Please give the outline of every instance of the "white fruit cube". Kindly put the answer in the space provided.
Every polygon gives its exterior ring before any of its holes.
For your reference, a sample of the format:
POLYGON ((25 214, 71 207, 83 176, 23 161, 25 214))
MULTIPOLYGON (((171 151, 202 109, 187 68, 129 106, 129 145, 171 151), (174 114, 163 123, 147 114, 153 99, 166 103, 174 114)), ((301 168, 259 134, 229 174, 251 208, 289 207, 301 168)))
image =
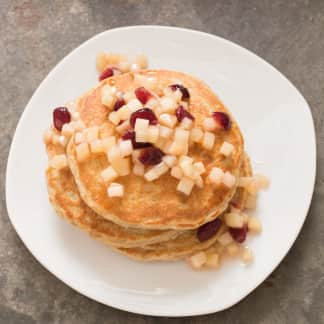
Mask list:
POLYGON ((268 177, 265 176, 260 174, 256 174, 254 177, 255 180, 259 189, 268 189, 270 185, 270 181, 268 177))
POLYGON ((72 124, 71 126, 71 123, 66 123, 68 124, 64 124, 62 128, 62 132, 61 130, 62 135, 68 138, 72 136, 74 132, 74 128, 72 124))
POLYGON ((70 124, 76 132, 79 131, 83 130, 85 127, 84 123, 81 121, 72 121, 74 122, 70 122, 70 124))
POLYGON ((162 151, 167 154, 173 155, 175 154, 172 154, 171 150, 172 144, 173 146, 173 141, 171 140, 167 140, 167 141, 162 139, 161 137, 159 140, 163 140, 164 141, 164 145, 163 146, 162 151))
POLYGON ((118 125, 120 123, 120 119, 118 113, 117 115, 117 111, 112 111, 109 115, 108 117, 109 121, 113 123, 114 125, 118 125))
POLYGON ((217 241, 223 246, 225 246, 233 242, 233 239, 230 233, 228 232, 226 232, 224 233, 217 238, 217 241))
POLYGON ((115 169, 111 166, 109 166, 101 172, 101 177, 103 181, 107 183, 112 181, 116 179, 118 176, 118 174, 115 169))
POLYGON ((197 162, 193 164, 194 168, 195 168, 195 172, 200 175, 204 173, 205 173, 206 170, 204 164, 201 162, 197 162))
POLYGON ((171 137, 173 133, 173 129, 170 128, 165 126, 159 125, 159 136, 165 139, 167 139, 171 137))
POLYGON ((195 170, 193 165, 192 162, 184 160, 179 162, 179 166, 180 166, 185 176, 186 176, 193 179, 194 177, 194 172, 195 170))
POLYGON ((226 250, 227 252, 230 256, 234 256, 237 255, 240 250, 240 246, 235 242, 233 242, 231 243, 226 246, 226 250))
POLYGON ((162 162, 157 165, 156 165, 149 170, 149 171, 144 174, 144 178, 148 181, 153 181, 157 179, 162 175, 168 171, 168 167, 162 160, 162 162))
POLYGON ((193 120, 190 119, 186 117, 181 121, 180 126, 182 128, 188 130, 193 126, 193 120))
POLYGON ((260 221, 257 217, 253 216, 250 216, 248 219, 248 227, 249 231, 256 233, 257 233, 261 232, 262 228, 261 222, 260 221))
POLYGON ((176 101, 171 97, 169 97, 165 96, 160 99, 160 104, 162 111, 162 112, 169 113, 173 113, 177 105, 176 101))
POLYGON ((106 152, 105 148, 103 144, 102 140, 96 139, 94 141, 90 142, 90 149, 92 153, 101 153, 106 152))
POLYGON ((194 127, 196 128, 191 129, 190 134, 190 141, 196 143, 200 143, 202 141, 204 134, 204 132, 198 127, 194 127))
POLYGON ((179 144, 187 144, 189 140, 189 131, 179 128, 178 127, 175 131, 174 140, 176 142, 179 144))
POLYGON ((226 213, 224 216, 224 221, 227 226, 235 228, 242 228, 244 224, 244 220, 241 214, 237 213, 226 213))
POLYGON ((247 264, 252 262, 253 260, 253 254, 251 250, 247 247, 245 247, 242 252, 242 253, 241 257, 243 262, 247 264))
POLYGON ((170 89, 172 93, 171 92, 171 96, 175 102, 180 102, 182 98, 182 92, 178 89, 175 90, 177 91, 173 91, 170 89))
POLYGON ((195 177, 194 182, 195 180, 195 184, 198 188, 202 189, 204 187, 204 183, 203 178, 199 175, 195 177))
POLYGON ((141 150, 133 150, 132 155, 132 159, 133 163, 140 163, 139 159, 138 159, 141 153, 141 150))
POLYGON ((111 197, 122 197, 124 194, 124 189, 123 185, 116 183, 111 183, 107 190, 108 196, 111 197))
POLYGON ((130 128, 130 124, 129 120, 125 120, 125 121, 116 127, 115 129, 119 134, 123 134, 130 128))
POLYGON ((222 169, 215 167, 213 167, 210 172, 208 176, 208 178, 212 184, 219 185, 222 183, 224 175, 224 173, 222 169))
POLYGON ((152 143, 156 143, 158 141, 159 137, 159 127, 154 125, 150 125, 148 128, 147 135, 147 142, 152 143))
POLYGON ((168 155, 164 155, 162 159, 165 164, 167 164, 168 167, 171 168, 176 165, 177 161, 177 160, 176 156, 168 155))
POLYGON ((85 140, 89 143, 94 140, 98 139, 99 135, 99 127, 97 126, 92 126, 94 127, 87 128, 83 131, 85 138, 85 140))
POLYGON ((190 194, 194 186, 194 181, 191 179, 186 177, 182 177, 180 181, 177 186, 177 190, 187 195, 191 195, 190 194))
POLYGON ((165 113, 164 113, 159 116, 159 121, 161 124, 170 128, 174 128, 177 122, 177 120, 176 116, 165 113))
POLYGON ((209 117, 210 118, 205 118, 203 121, 203 126, 204 130, 213 132, 217 127, 217 124, 216 124, 214 119, 209 117))
POLYGON ((212 133, 208 131, 206 131, 203 136, 202 143, 202 145, 205 149, 210 150, 213 148, 215 141, 215 135, 212 133))
POLYGON ((136 131, 135 136, 135 137, 136 142, 140 142, 138 143, 144 142, 148 142, 149 136, 149 132, 148 127, 147 129, 140 131, 136 131))
POLYGON ((165 143, 166 145, 166 140, 160 137, 159 138, 156 142, 155 144, 154 142, 154 146, 160 149, 166 153, 167 153, 164 149, 165 143))
POLYGON ((187 259, 189 264, 195 269, 200 269, 207 261, 207 256, 204 250, 193 255, 187 259))
POLYGON ((121 153, 119 147, 120 146, 114 145, 107 151, 107 157, 109 162, 112 163, 113 161, 117 161, 121 159, 122 159, 121 153))
POLYGON ((194 160, 192 160, 194 159, 186 155, 183 155, 179 157, 179 164, 186 162, 191 163, 193 163, 194 160))
POLYGON ((133 91, 128 91, 126 92, 125 93, 123 97, 124 99, 128 104, 133 98, 134 100, 136 97, 133 91))
POLYGON ((209 255, 207 255, 207 259, 205 265, 210 268, 217 269, 219 267, 220 263, 220 259, 218 254, 214 253, 213 253, 209 255))
POLYGON ((44 132, 43 139, 43 140, 45 144, 49 144, 52 143, 53 133, 54 132, 50 129, 48 129, 44 132))
POLYGON ((75 140, 75 144, 79 144, 84 142, 85 141, 85 137, 83 133, 79 132, 78 131, 75 135, 74 142, 75 140))
POLYGON ((137 118, 136 120, 134 130, 135 128, 135 132, 140 132, 148 129, 149 125, 149 121, 150 120, 146 119, 137 118))
POLYGON ((67 147, 66 146, 68 142, 68 140, 65 136, 61 135, 62 136, 59 136, 58 140, 60 145, 63 147, 67 147))
POLYGON ((68 164, 66 156, 63 154, 59 155, 55 155, 50 161, 49 165, 53 168, 60 170, 64 168, 68 167, 68 164))
POLYGON ((178 166, 174 166, 173 168, 172 166, 171 172, 171 176, 175 178, 180 180, 180 178, 181 180, 183 176, 183 172, 182 169, 178 166))
POLYGON ((132 111, 129 107, 129 104, 126 105, 122 106, 121 108, 116 111, 116 113, 118 116, 120 120, 125 120, 129 119, 130 115, 131 117, 132 111))
POLYGON ((235 176, 233 176, 230 172, 226 171, 224 174, 222 181, 224 185, 230 188, 234 186, 236 182, 236 180, 235 176))
POLYGON ((173 155, 179 155, 186 154, 188 150, 188 144, 185 144, 174 141, 175 142, 172 142, 170 146, 169 146, 167 150, 163 150, 167 153, 173 155))
POLYGON ((124 157, 131 155, 133 151, 132 141, 130 140, 121 140, 119 144, 119 148, 121 156, 124 157))
POLYGON ((157 109, 159 107, 159 103, 158 100, 152 97, 146 102, 145 107, 149 108, 153 110, 157 109))
POLYGON ((105 86, 102 90, 101 101, 101 103, 107 107, 112 108, 113 105, 115 101, 115 97, 109 86, 105 86))
POLYGON ((134 174, 138 176, 144 176, 145 170, 145 168, 143 164, 137 163, 135 165, 134 163, 133 172, 134 174))
POLYGON ((127 106, 131 113, 136 111, 142 108, 143 108, 143 104, 136 98, 132 99, 127 103, 127 106))
POLYGON ((78 162, 83 162, 89 158, 90 156, 90 152, 88 143, 84 142, 85 143, 78 144, 76 147, 76 157, 78 162))
POLYGON ((234 147, 231 143, 224 141, 220 148, 220 153, 227 157, 231 155, 234 149, 234 147))

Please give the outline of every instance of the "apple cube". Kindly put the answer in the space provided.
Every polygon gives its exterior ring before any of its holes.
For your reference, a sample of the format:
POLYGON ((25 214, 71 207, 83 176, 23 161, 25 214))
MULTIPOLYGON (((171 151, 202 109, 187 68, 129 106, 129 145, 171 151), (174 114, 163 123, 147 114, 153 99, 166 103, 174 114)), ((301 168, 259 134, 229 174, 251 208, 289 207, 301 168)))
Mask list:
POLYGON ((174 166, 173 168, 172 166, 171 172, 171 176, 175 178, 180 180, 180 178, 181 180, 183 176, 183 172, 182 169, 178 166, 174 166))
POLYGON ((193 158, 190 157, 186 155, 183 155, 179 157, 179 164, 184 163, 184 162, 193 163, 193 158))
POLYGON ((261 189, 268 189, 270 185, 270 181, 268 177, 265 176, 260 174, 256 174, 254 177, 255 180, 258 188, 261 189))
POLYGON ((173 133, 173 129, 170 128, 165 126, 159 125, 159 131, 160 137, 165 138, 163 139, 167 139, 171 137, 173 133))
POLYGON ((108 117, 109 121, 115 125, 118 125, 120 123, 120 119, 118 113, 118 111, 112 111, 109 115, 108 117))
POLYGON ((148 181, 153 181, 157 179, 162 175, 168 171, 168 167, 163 161, 157 165, 153 166, 149 171, 144 174, 144 178, 148 181))
POLYGON ((233 240, 233 242, 229 244, 226 246, 226 250, 228 254, 228 255, 233 256, 237 255, 238 254, 240 250, 240 246, 235 242, 233 240))
POLYGON ((101 101, 101 103, 107 107, 111 108, 112 107, 114 103, 116 98, 113 91, 112 90, 110 86, 107 85, 102 88, 101 101))
POLYGON ((95 140, 99 138, 99 127, 97 126, 92 126, 94 127, 87 128, 83 131, 85 139, 88 143, 95 140))
POLYGON ((148 127, 147 136, 147 142, 152 143, 156 143, 158 141, 159 137, 159 127, 157 126, 151 125, 148 127))
POLYGON ((134 163, 133 169, 133 173, 138 176, 144 176, 145 170, 145 168, 143 164, 136 163, 135 165, 134 163))
POLYGON ((242 228, 244 224, 244 221, 242 216, 238 213, 226 213, 224 216, 224 221, 227 226, 234 228, 242 228))
POLYGON ((172 97, 169 97, 165 96, 160 99, 160 104, 162 112, 169 113, 173 113, 176 108, 177 104, 172 97))
POLYGON ((49 165, 53 168, 59 170, 63 169, 64 168, 68 167, 68 164, 66 156, 63 154, 59 154, 61 155, 55 155, 50 161, 49 165))
POLYGON ((154 142, 154 146, 160 149, 166 153, 167 153, 164 149, 165 143, 166 145, 166 140, 160 137, 159 138, 156 142, 155 144, 154 142))
POLYGON ((170 128, 174 128, 177 122, 177 120, 176 116, 165 113, 164 113, 159 116, 159 121, 161 124, 170 128))
POLYGON ((210 150, 213 148, 215 141, 215 135, 212 133, 208 131, 206 131, 203 136, 202 143, 202 145, 205 149, 210 150))
POLYGON ((66 137, 69 138, 73 135, 74 131, 74 129, 73 125, 70 124, 72 123, 66 123, 68 124, 64 124, 62 128, 61 134, 66 137))
POLYGON ((149 108, 153 110, 156 110, 159 106, 159 101, 156 99, 152 97, 146 102, 145 107, 149 108))
POLYGON ((79 132, 78 131, 75 135, 74 142, 75 140, 75 144, 79 144, 85 142, 85 137, 83 133, 79 132))
POLYGON ((262 228, 261 222, 260 221, 257 217, 253 216, 250 216, 248 219, 248 227, 249 231, 256 233, 257 233, 261 232, 262 228))
POLYGON ((103 144, 102 140, 96 139, 91 142, 90 143, 90 149, 92 153, 101 153, 106 152, 105 148, 103 144))
POLYGON ((193 164, 195 171, 198 175, 200 175, 204 173, 205 173, 206 170, 204 164, 201 162, 197 162, 193 164))
POLYGON ((124 189, 123 185, 116 183, 111 183, 107 190, 107 193, 109 197, 122 197, 124 194, 124 189))
POLYGON ((190 119, 186 117, 181 121, 180 126, 182 128, 188 130, 193 126, 193 120, 190 119))
POLYGON ((224 175, 224 173, 222 169, 215 167, 213 167, 210 172, 208 176, 208 178, 212 184, 219 185, 222 183, 224 175))
POLYGON ((215 269, 219 268, 220 262, 220 258, 218 254, 214 253, 213 254, 207 255, 207 259, 205 264, 207 267, 215 269))
POLYGON ((125 120, 125 121, 116 127, 115 129, 119 134, 123 134, 130 128, 130 124, 129 120, 125 120))
POLYGON ((251 250, 247 247, 245 247, 242 252, 241 257, 243 262, 247 264, 252 262, 253 260, 253 254, 251 250))
POLYGON ((217 240, 222 246, 226 246, 234 241, 230 233, 228 232, 226 232, 224 233, 217 238, 217 240))
MULTIPOLYGON (((127 106, 130 112, 132 113, 142 108, 143 108, 143 104, 136 98, 132 99, 127 103, 127 106)), ((127 118, 129 118, 128 116, 127 118)))
POLYGON ((195 180, 195 184, 198 188, 202 189, 204 187, 204 183, 203 178, 199 175, 197 176, 196 176, 194 180, 195 180))
POLYGON ((128 120, 130 117, 133 111, 130 109, 129 104, 122 106, 121 108, 116 111, 116 113, 120 120, 128 120))
POLYGON ((191 179, 186 177, 182 177, 180 181, 177 186, 177 190, 187 195, 191 195, 190 194, 194 186, 194 181, 191 179))
POLYGON ((134 130, 135 128, 135 132, 141 132, 148 129, 149 125, 149 120, 147 119, 137 118, 136 120, 134 130))
POLYGON ((125 92, 123 97, 126 102, 129 103, 132 99, 136 99, 135 93, 132 91, 128 91, 126 92, 125 92))
POLYGON ((123 159, 122 158, 119 146, 115 145, 114 144, 107 152, 107 157, 109 162, 112 163, 113 161, 117 161, 121 159, 123 159))
POLYGON ((230 172, 226 171, 224 174, 222 181, 224 185, 230 188, 234 186, 236 182, 236 180, 235 176, 233 176, 230 172))
POLYGON ((76 146, 76 157, 78 162, 83 162, 89 158, 90 156, 90 152, 88 143, 84 142, 85 143, 81 143, 76 146))
POLYGON ((176 165, 177 161, 177 160, 176 156, 168 155, 164 155, 162 159, 165 164, 170 168, 171 168, 176 165))
POLYGON ((203 126, 204 130, 212 132, 213 131, 217 128, 217 124, 216 124, 214 119, 210 117, 203 119, 203 126))
POLYGON ((191 256, 187 259, 188 263, 192 266, 193 269, 198 269, 202 268, 202 267, 207 261, 207 256, 205 252, 203 251, 201 251, 191 256))
POLYGON ((115 169, 111 166, 109 166, 101 172, 101 176, 102 180, 106 183, 110 182, 114 180, 118 177, 118 174, 115 169))
POLYGON ((175 102, 179 103, 181 101, 182 97, 182 92, 178 89, 175 91, 173 91, 169 88, 170 89, 172 93, 171 92, 171 96, 175 102))
POLYGON ((196 128, 191 129, 190 134, 190 141, 196 143, 200 143, 202 141, 204 134, 204 132, 198 127, 194 127, 196 128))
POLYGON ((133 151, 132 141, 130 140, 121 140, 119 144, 120 155, 123 157, 125 157, 131 155, 133 151))
POLYGON ((234 149, 234 146, 232 144, 225 141, 224 141, 220 148, 220 153, 227 157, 231 155, 234 149))

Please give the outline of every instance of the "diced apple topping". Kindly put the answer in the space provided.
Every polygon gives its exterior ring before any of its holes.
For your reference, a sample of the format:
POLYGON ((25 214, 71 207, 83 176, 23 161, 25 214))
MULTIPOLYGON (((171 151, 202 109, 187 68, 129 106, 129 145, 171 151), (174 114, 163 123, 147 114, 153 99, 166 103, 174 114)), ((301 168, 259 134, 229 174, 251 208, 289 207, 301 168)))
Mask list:
POLYGON ((73 135, 74 131, 74 129, 73 124, 69 123, 65 124, 64 124, 62 128, 62 135, 68 138, 69 138, 73 135))
POLYGON ((210 150, 213 148, 215 141, 215 135, 212 133, 208 131, 206 131, 203 136, 202 143, 202 145, 205 149, 210 150))
POLYGON ((175 129, 174 140, 170 148, 170 153, 173 155, 183 155, 187 154, 188 149, 189 131, 184 130, 180 128, 175 129))
POLYGON ((201 176, 199 175, 197 176, 195 176, 195 184, 198 188, 202 189, 204 186, 204 182, 201 176))
POLYGON ((116 146, 111 147, 107 155, 108 156, 108 160, 120 176, 125 176, 129 174, 130 172, 130 162, 129 158, 124 158, 120 150, 120 147, 116 145, 116 146))
POLYGON ((132 113, 133 112, 129 106, 129 104, 125 105, 124 105, 116 111, 116 115, 118 116, 119 120, 126 120, 124 121, 128 120, 132 113))
POLYGON ((43 140, 45 144, 49 144, 52 143, 53 135, 53 131, 51 129, 47 129, 44 133, 43 138, 43 140))
POLYGON ((89 158, 90 156, 90 152, 88 143, 84 142, 85 143, 81 143, 76 146, 76 157, 78 162, 83 162, 89 158))
POLYGON ((129 120, 126 120, 123 122, 114 129, 120 134, 124 134, 129 128, 130 130, 130 124, 129 120))
POLYGON ((159 127, 154 125, 149 125, 147 133, 147 142, 152 143, 156 143, 158 141, 159 137, 159 127))
POLYGON ((105 153, 106 151, 104 144, 103 146, 103 141, 99 139, 96 139, 89 143, 90 145, 90 149, 92 153, 105 153))
MULTIPOLYGON (((143 106, 143 105, 138 99, 134 98, 135 99, 131 99, 127 104, 127 106, 131 112, 132 113, 144 107, 143 106)), ((127 118, 128 118, 131 116, 129 115, 127 118)))
POLYGON ((83 133, 81 132, 77 132, 75 135, 74 142, 75 140, 75 144, 79 144, 85 142, 85 137, 83 133))
POLYGON ((183 176, 183 172, 182 169, 178 166, 174 166, 173 168, 172 166, 171 172, 171 176, 175 178, 180 180, 180 178, 181 180, 183 176))
POLYGON ((214 119, 210 117, 209 118, 205 118, 203 121, 203 127, 205 130, 206 131, 210 131, 210 132, 214 131, 217 127, 217 124, 216 124, 214 119))
POLYGON ((111 197, 122 197, 124 194, 124 189, 123 185, 122 185, 118 183, 111 183, 107 190, 108 196, 111 197))
POLYGON ((108 117, 109 121, 113 123, 114 125, 118 125, 120 122, 120 118, 118 112, 119 111, 112 111, 109 115, 108 117))
POLYGON ((224 216, 224 220, 226 225, 233 228, 242 228, 244 224, 244 220, 241 214, 237 213, 226 213, 224 216))
POLYGON ((194 142, 195 143, 201 143, 201 140, 202 142, 204 136, 204 132, 198 127, 193 127, 195 128, 191 129, 190 134, 190 141, 194 142))
POLYGON ((149 121, 150 120, 146 119, 137 118, 135 122, 135 132, 136 138, 135 136, 136 142, 148 142, 148 138, 149 136, 148 132, 149 126, 149 121))
POLYGON ((87 128, 83 131, 85 138, 85 140, 89 143, 99 138, 99 127, 97 126, 92 126, 94 127, 87 128))
POLYGON ((162 112, 167 113, 173 113, 177 106, 177 102, 171 97, 169 97, 165 96, 160 99, 160 103, 162 111, 162 112))
POLYGON ((122 140, 124 141, 120 141, 119 146, 120 154, 123 158, 124 157, 131 155, 133 151, 132 141, 130 140, 122 140))
POLYGON ((124 100, 128 103, 133 99, 137 99, 136 98, 134 91, 127 91, 126 93, 125 91, 123 98, 124 96, 124 100))
POLYGON ((253 260, 253 255, 252 251, 248 247, 244 247, 241 255, 242 261, 247 264, 252 262, 253 260))
POLYGON ((168 167, 171 168, 176 165, 177 161, 177 160, 176 156, 169 155, 165 155, 164 157, 163 155, 162 161, 166 164, 167 164, 168 167))
POLYGON ((162 138, 167 139, 171 137, 173 133, 173 129, 170 128, 165 126, 159 125, 159 136, 162 138))
POLYGON ((80 120, 78 121, 73 121, 69 123, 76 133, 77 132, 83 130, 85 127, 84 123, 80 120))
POLYGON ((190 119, 186 117, 181 121, 180 126, 180 127, 185 129, 188 130, 193 126, 193 120, 190 119))
POLYGON ((64 168, 68 167, 68 163, 65 154, 61 154, 59 155, 55 155, 50 161, 49 165, 53 168, 59 170, 63 169, 64 168))
POLYGON ((194 186, 194 181, 191 179, 186 177, 182 177, 180 181, 177 186, 177 190, 187 195, 191 195, 190 194, 194 186))
POLYGON ((199 175, 203 174, 206 170, 204 164, 201 162, 197 162, 193 164, 194 168, 195 168, 195 172, 199 175))
POLYGON ((205 265, 210 268, 216 269, 219 268, 220 262, 220 258, 218 254, 214 253, 213 253, 209 255, 207 255, 207 259, 205 265))
POLYGON ((224 141, 221 147, 220 148, 220 153, 226 156, 227 157, 231 155, 234 149, 234 147, 231 143, 224 141))
POLYGON ((226 246, 234 241, 233 240, 233 239, 229 232, 226 232, 224 233, 217 238, 217 240, 222 246, 226 246))
POLYGON ((115 169, 111 166, 109 166, 101 172, 101 177, 105 183, 111 182, 111 181, 115 180, 118 176, 118 174, 115 169))
POLYGON ((144 178, 148 181, 153 181, 157 179, 161 176, 168 171, 169 167, 162 161, 162 162, 152 167, 149 171, 144 174, 144 178))
POLYGON ((222 181, 224 185, 230 188, 234 186, 236 182, 236 180, 235 176, 233 176, 230 172, 226 171, 224 174, 222 181))
POLYGON ((224 174, 223 170, 219 168, 215 167, 213 167, 210 172, 208 178, 212 184, 219 185, 223 182, 224 174))
POLYGON ((145 168, 143 164, 137 163, 135 165, 134 163, 133 169, 133 173, 138 176, 144 176, 145 170, 145 168))
POLYGON ((116 92, 115 89, 114 89, 108 85, 106 85, 102 88, 101 99, 101 103, 107 107, 112 108, 113 105, 116 99, 115 92, 116 92))
POLYGON ((233 240, 233 242, 227 245, 226 248, 227 253, 231 256, 234 256, 238 254, 240 250, 240 246, 235 242, 233 240))
POLYGON ((164 113, 159 116, 159 121, 161 124, 170 128, 174 128, 177 122, 177 120, 176 116, 170 114, 164 113))
POLYGON ((257 217, 253 216, 250 216, 248 219, 248 227, 249 231, 256 233, 257 233, 261 232, 262 228, 261 222, 260 221, 257 217))
POLYGON ((205 252, 203 251, 201 251, 191 256, 187 259, 188 263, 192 266, 193 269, 199 269, 203 267, 207 261, 207 256, 205 252))

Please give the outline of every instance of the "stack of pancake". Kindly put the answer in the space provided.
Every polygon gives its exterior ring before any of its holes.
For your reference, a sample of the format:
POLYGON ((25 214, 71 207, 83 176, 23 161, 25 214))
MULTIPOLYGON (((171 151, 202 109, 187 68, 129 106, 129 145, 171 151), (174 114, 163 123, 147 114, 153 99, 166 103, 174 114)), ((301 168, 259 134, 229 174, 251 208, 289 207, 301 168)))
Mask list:
MULTIPOLYGON (((207 181, 202 188, 195 186, 189 196, 176 190, 178 181, 167 172, 156 180, 149 183, 145 178, 132 173, 117 179, 125 188, 125 195, 119 198, 107 196, 107 186, 100 180, 100 174, 109 164, 106 153, 93 154, 88 160, 80 162, 76 157, 76 146, 75 133, 70 137, 64 145, 58 141, 47 141, 46 148, 50 162, 57 155, 66 155, 68 164, 65 168, 57 168, 49 163, 46 173, 50 201, 57 213, 68 221, 109 245, 119 252, 139 260, 173 260, 187 257, 199 251, 204 251, 216 244, 220 236, 227 232, 228 227, 222 216, 232 208, 243 211, 248 194, 244 187, 238 187, 240 177, 250 177, 252 173, 250 162, 244 151, 243 137, 235 120, 223 104, 207 85, 193 77, 179 72, 160 70, 145 70, 136 72, 137 76, 158 78, 160 90, 171 84, 181 83, 190 91, 190 98, 188 109, 195 118, 196 125, 202 126, 204 118, 216 110, 228 114, 231 119, 231 128, 225 132, 219 132, 216 136, 216 141, 212 150, 207 152, 195 144, 190 146, 188 155, 204 163, 206 170, 205 180, 211 168, 217 167, 229 172, 236 178, 235 186, 229 187, 222 185, 215 186, 207 181), (220 146, 225 140, 231 143, 234 148, 230 158, 220 154, 220 146), (216 229, 212 229, 216 219, 221 219, 216 229), (206 235, 197 235, 203 230, 211 232, 206 235)), ((98 125, 100 139, 116 134, 116 127, 108 119, 109 112, 101 100, 102 89, 106 85, 114 86, 120 91, 125 93, 142 86, 140 77, 136 77, 134 73, 124 73, 104 80, 77 100, 75 109, 86 128, 98 125)))

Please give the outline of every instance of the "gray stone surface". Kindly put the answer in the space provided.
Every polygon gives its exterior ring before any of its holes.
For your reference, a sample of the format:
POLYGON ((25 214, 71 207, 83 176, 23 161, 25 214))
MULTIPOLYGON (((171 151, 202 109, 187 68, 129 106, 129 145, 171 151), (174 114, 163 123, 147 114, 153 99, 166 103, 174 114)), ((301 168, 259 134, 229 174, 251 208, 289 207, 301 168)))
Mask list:
POLYGON ((20 1, 0 0, 0 128, 1 132, 0 151, 1 204, 0 215, 0 323, 205 323, 209 322, 230 323, 324 323, 324 223, 323 219, 324 199, 324 16, 324 0, 223 1, 201 0, 142 1, 138 0, 110 1, 84 1, 80 0, 68 1, 20 1), (156 24, 180 26, 206 31, 232 40, 260 55, 284 73, 301 91, 309 103, 313 113, 317 135, 318 165, 316 187, 310 211, 304 227, 297 241, 287 256, 270 278, 240 303, 230 309, 220 313, 206 316, 183 319, 154 318, 132 314, 106 307, 76 293, 45 270, 30 254, 17 236, 8 219, 5 202, 4 186, 6 162, 10 144, 18 119, 30 97, 40 82, 60 59, 81 43, 95 34, 114 27, 137 24, 156 24))

